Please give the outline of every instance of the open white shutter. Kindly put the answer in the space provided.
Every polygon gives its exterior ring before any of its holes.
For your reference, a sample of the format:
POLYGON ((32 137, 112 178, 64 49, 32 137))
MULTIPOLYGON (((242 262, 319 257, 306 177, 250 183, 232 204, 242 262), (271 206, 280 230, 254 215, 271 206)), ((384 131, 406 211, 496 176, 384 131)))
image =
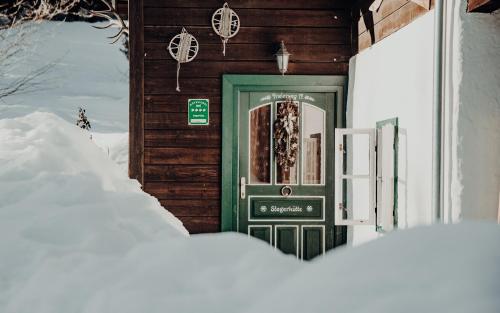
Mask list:
POLYGON ((391 124, 386 124, 380 129, 378 129, 377 144, 377 227, 377 231, 393 231, 394 225, 395 172, 394 170, 395 162, 394 154, 395 145, 395 127, 391 124))
POLYGON ((335 141, 336 145, 335 154, 335 225, 375 225, 376 221, 375 207, 376 205, 375 196, 376 182, 375 178, 376 156, 375 151, 376 133, 376 129, 335 129, 335 141))

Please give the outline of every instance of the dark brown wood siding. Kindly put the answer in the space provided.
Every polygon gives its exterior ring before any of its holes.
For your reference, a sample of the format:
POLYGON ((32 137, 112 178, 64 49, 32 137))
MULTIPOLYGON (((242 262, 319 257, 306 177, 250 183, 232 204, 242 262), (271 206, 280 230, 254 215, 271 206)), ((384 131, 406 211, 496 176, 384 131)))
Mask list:
POLYGON ((349 1, 315 0, 236 0, 228 2, 241 18, 241 28, 236 37, 230 39, 224 57, 220 38, 213 31, 211 25, 211 14, 224 3, 218 0, 142 0, 144 4, 144 103, 143 166, 144 190, 158 198, 163 206, 182 220, 187 229, 192 233, 220 231, 221 161, 221 79, 223 74, 278 74, 274 54, 278 50, 280 41, 284 40, 292 55, 288 74, 347 75, 349 58, 352 54, 351 35, 351 10, 349 1), (181 93, 175 91, 176 62, 170 57, 166 48, 171 38, 180 31, 183 25, 200 43, 199 55, 193 62, 182 65, 180 77, 181 93), (187 120, 187 102, 188 98, 208 98, 210 102, 210 126, 189 126, 187 120))
POLYGON ((129 10, 131 14, 129 16, 129 29, 130 33, 129 44, 129 60, 130 64, 129 79, 130 83, 129 88, 129 177, 136 179, 143 184, 144 168, 144 74, 144 47, 143 0, 130 1, 129 10))

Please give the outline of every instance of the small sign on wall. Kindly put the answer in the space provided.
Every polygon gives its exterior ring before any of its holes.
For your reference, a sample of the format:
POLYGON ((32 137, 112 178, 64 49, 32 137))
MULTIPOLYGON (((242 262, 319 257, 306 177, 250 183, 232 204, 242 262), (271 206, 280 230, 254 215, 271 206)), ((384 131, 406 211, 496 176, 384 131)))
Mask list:
POLYGON ((188 99, 188 125, 209 125, 209 99, 188 99))

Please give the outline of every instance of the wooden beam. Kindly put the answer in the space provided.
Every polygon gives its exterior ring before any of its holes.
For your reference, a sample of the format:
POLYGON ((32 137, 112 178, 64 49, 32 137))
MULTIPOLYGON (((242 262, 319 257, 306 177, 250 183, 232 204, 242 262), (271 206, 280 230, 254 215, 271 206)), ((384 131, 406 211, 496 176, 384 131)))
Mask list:
POLYGON ((490 13, 500 8, 500 0, 469 0, 468 2, 468 6, 467 11, 469 12, 490 13))
POLYGON ((410 1, 415 3, 419 5, 424 8, 429 10, 430 8, 431 3, 430 2, 432 1, 428 0, 410 0, 410 1))
MULTIPOLYGON (((373 15, 373 17, 377 22, 372 25, 363 24, 363 28, 360 24, 359 29, 364 29, 364 31, 359 34, 358 44, 359 52, 378 42, 412 22, 418 17, 428 12, 428 10, 408 0, 399 8, 386 16, 386 14, 391 11, 394 6, 390 6, 391 10, 386 12, 385 5, 389 6, 389 4, 398 4, 402 2, 401 0, 393 0, 389 1, 384 1, 378 13, 373 15)), ((363 18, 359 23, 365 23, 363 18)))
POLYGON ((142 185, 144 176, 144 35, 143 0, 129 1, 129 29, 130 33, 129 40, 129 61, 130 67, 129 76, 130 82, 129 93, 129 177, 138 180, 142 185))

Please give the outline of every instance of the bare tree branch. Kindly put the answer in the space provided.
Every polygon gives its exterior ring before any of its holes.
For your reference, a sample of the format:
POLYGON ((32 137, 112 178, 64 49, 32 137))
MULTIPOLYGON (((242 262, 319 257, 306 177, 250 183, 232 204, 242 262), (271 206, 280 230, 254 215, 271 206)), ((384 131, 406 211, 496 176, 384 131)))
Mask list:
POLYGON ((54 64, 54 62, 36 67, 32 69, 22 65, 27 62, 27 57, 35 53, 33 48, 40 39, 40 32, 34 24, 30 23, 26 23, 14 29, 0 31, 0 99, 6 98, 15 94, 20 94, 37 91, 42 88, 42 84, 46 85, 46 79, 42 80, 42 76, 48 72, 54 64))
POLYGON ((116 8, 106 0, 100 0, 100 2, 104 4, 108 9, 98 11, 92 10, 89 11, 89 15, 104 18, 107 20, 108 24, 104 26, 94 26, 95 28, 102 29, 106 29, 112 27, 118 27, 119 31, 114 35, 107 38, 112 39, 112 44, 116 43, 121 37, 128 38, 129 30, 128 26, 125 21, 124 21, 116 10, 116 8))
POLYGON ((9 0, 0 7, 0 30, 16 27, 28 21, 39 22, 52 19, 56 16, 62 14, 67 14, 74 8, 80 4, 81 0, 9 0))
POLYGON ((14 95, 24 94, 34 92, 42 89, 43 83, 37 79, 45 74, 50 70, 53 64, 46 64, 22 77, 13 81, 4 87, 0 87, 0 99, 2 99, 14 95))
POLYGON ((128 26, 108 0, 0 0, 0 99, 18 94, 36 91, 41 85, 40 77, 49 71, 53 64, 48 64, 33 70, 21 78, 11 79, 18 75, 18 66, 20 55, 27 54, 28 47, 32 46, 29 39, 33 29, 28 26, 60 16, 76 15, 87 18, 96 17, 105 19, 108 23, 103 26, 93 26, 100 29, 106 29, 112 27, 119 27, 118 33, 108 37, 114 44, 121 38, 127 39, 129 31, 128 26), (105 8, 101 10, 85 9, 85 6, 93 8, 100 7, 105 8))
POLYGON ((37 22, 47 20, 51 20, 60 15, 76 15, 89 18, 94 17, 102 18, 107 20, 108 24, 104 26, 93 26, 100 29, 104 29, 112 27, 118 27, 119 31, 115 35, 108 37, 114 43, 124 36, 127 36, 129 31, 127 23, 121 17, 114 6, 107 0, 7 0, 7 3, 1 4, 0 0, 0 30, 12 28, 16 27, 28 21, 37 22), (88 10, 83 7, 82 4, 90 5, 92 7, 91 3, 95 4, 99 3, 106 9, 98 10, 88 10))

